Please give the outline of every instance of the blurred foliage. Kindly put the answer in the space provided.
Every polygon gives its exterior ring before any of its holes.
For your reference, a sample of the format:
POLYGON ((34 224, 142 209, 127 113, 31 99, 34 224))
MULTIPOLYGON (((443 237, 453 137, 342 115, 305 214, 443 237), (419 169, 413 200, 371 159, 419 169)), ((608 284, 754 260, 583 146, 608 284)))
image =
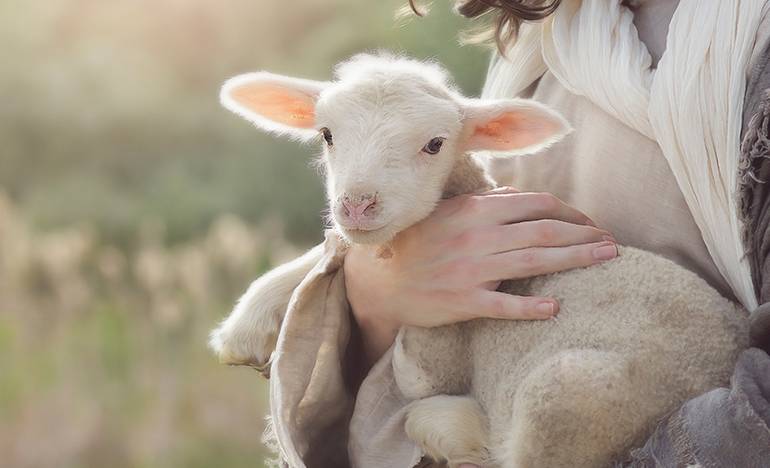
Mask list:
POLYGON ((267 266, 297 256, 299 250, 286 242, 279 223, 273 222, 253 228, 231 215, 223 215, 195 239, 165 248, 159 225, 149 222, 140 226, 132 255, 97 240, 88 227, 67 227, 39 234, 29 225, 8 198, 0 197, 0 328, 0 449, 5 467, 136 467, 255 466, 265 453, 259 442, 265 409, 266 385, 256 373, 247 369, 235 370, 219 366, 204 347, 208 331, 242 287, 267 266))
POLYGON ((321 238, 323 202, 320 178, 308 163, 315 150, 265 136, 218 106, 219 85, 231 75, 260 69, 317 79, 329 79, 333 64, 358 52, 383 48, 436 59, 447 65, 464 91, 477 93, 486 68, 487 51, 457 45, 457 33, 471 24, 451 13, 449 2, 436 2, 429 17, 393 20, 403 1, 281 0, 0 0, 0 307, 0 465, 15 467, 212 467, 259 466, 264 452, 259 441, 265 412, 266 385, 252 370, 221 367, 205 348, 206 335, 255 276, 321 238))
POLYGON ((74 220, 92 222, 105 237, 127 245, 139 219, 156 218, 166 223, 169 242, 181 241, 201 231, 221 212, 235 213, 254 223, 272 214, 284 219, 291 240, 309 244, 318 238, 323 201, 320 180, 307 163, 313 150, 261 134, 218 106, 218 87, 228 76, 259 69, 319 79, 329 79, 333 64, 357 52, 382 48, 406 52, 417 57, 437 57, 454 73, 459 85, 471 93, 479 90, 486 54, 478 48, 458 48, 457 32, 469 23, 451 13, 448 3, 436 4, 428 17, 393 20, 401 1, 317 0, 230 0, 215 2, 200 0, 0 0, 0 44, 0 123, 0 142, 0 183, 39 226, 66 225, 74 220))

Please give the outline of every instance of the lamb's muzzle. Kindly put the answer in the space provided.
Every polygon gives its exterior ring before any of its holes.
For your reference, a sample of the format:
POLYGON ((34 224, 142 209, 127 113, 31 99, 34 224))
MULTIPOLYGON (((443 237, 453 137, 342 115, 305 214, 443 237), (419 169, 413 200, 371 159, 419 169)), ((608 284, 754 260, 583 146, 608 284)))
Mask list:
POLYGON ((380 212, 378 202, 377 193, 365 193, 360 195, 356 195, 344 194, 337 206, 341 205, 341 210, 336 210, 335 217, 340 225, 348 229, 365 230, 371 230, 379 228, 377 216, 380 212))

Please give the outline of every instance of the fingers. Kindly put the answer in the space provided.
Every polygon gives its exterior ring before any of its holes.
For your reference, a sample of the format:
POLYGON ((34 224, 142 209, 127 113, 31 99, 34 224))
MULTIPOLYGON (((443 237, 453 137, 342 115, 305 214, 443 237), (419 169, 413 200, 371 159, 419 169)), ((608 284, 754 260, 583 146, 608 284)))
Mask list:
POLYGON ((516 320, 541 320, 550 319, 558 313, 559 307, 558 302, 552 298, 540 297, 531 297, 517 296, 495 291, 478 291, 471 299, 474 305, 473 314, 475 318, 511 319, 516 320))
POLYGON ((510 193, 497 193, 493 192, 485 195, 458 197, 450 201, 457 205, 457 220, 466 225, 476 226, 493 222, 497 224, 505 224, 542 219, 553 219, 581 225, 594 225, 593 221, 580 211, 568 205, 550 193, 542 192, 510 193))
POLYGON ((473 228, 459 234, 447 241, 446 248, 447 252, 454 252, 457 256, 470 254, 479 255, 487 255, 534 247, 560 247, 605 241, 615 241, 610 232, 591 226, 574 224, 559 220, 545 219, 544 220, 530 221, 499 226, 489 226, 473 228))
POLYGON ((533 247, 558 247, 607 241, 614 241, 614 238, 610 232, 592 226, 551 219, 538 220, 500 226, 491 230, 491 238, 487 244, 488 253, 499 253, 508 251, 533 247))
POLYGON ((588 266, 610 260, 617 256, 617 245, 613 242, 606 241, 563 247, 539 247, 516 250, 488 256, 481 260, 478 265, 478 278, 480 282, 509 279, 521 279, 576 268, 588 266))

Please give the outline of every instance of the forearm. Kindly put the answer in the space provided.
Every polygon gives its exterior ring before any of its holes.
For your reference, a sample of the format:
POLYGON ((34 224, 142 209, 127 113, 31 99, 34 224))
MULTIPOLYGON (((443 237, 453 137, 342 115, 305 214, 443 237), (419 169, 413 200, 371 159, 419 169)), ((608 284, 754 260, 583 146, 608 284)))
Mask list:
POLYGON ((387 281, 386 275, 377 275, 379 261, 370 249, 355 248, 347 255, 345 265, 345 280, 348 299, 351 306, 351 312, 352 318, 355 322, 360 339, 360 351, 363 355, 361 366, 367 370, 373 366, 392 344, 401 325, 393 319, 394 315, 386 308, 394 306, 394 297, 388 297, 387 290, 391 290, 390 285, 379 284, 375 286, 371 280, 377 276, 380 282, 387 281))
POLYGON ((396 324, 384 322, 376 317, 363 311, 352 310, 352 314, 357 324, 361 339, 361 346, 364 358, 362 364, 367 370, 373 366, 385 353, 395 340, 399 328, 396 324))

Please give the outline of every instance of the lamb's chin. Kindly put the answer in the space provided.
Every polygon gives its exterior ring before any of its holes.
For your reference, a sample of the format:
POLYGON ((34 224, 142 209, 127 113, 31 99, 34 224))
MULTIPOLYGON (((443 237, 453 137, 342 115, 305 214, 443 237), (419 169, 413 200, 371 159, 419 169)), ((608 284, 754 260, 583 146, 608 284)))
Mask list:
POLYGON ((338 227, 339 230, 346 239, 355 244, 374 245, 384 244, 393 239, 397 232, 390 225, 386 225, 376 229, 369 230, 353 229, 338 227))

